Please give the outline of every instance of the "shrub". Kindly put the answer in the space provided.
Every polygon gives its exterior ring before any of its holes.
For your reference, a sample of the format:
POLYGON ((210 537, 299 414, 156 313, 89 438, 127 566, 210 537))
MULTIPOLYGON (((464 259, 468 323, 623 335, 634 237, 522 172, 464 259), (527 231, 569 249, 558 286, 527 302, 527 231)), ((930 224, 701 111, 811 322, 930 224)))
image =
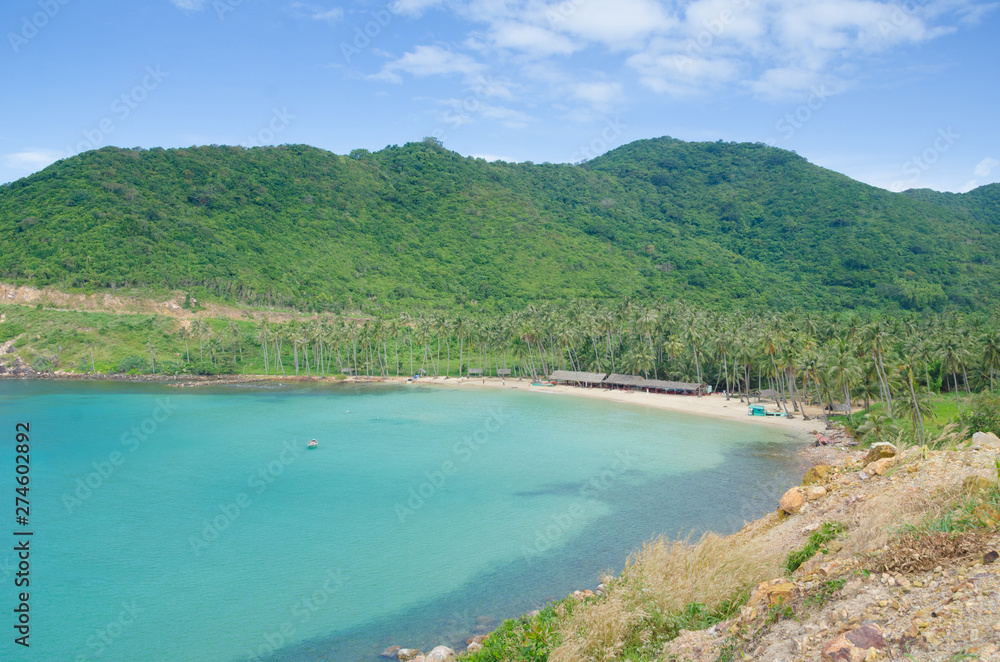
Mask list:
POLYGON ((985 392, 976 395, 971 399, 969 407, 961 411, 958 418, 959 426, 968 428, 971 432, 982 431, 1000 435, 1000 395, 985 392))
POLYGON ((122 358, 114 369, 115 373, 140 374, 148 373, 151 369, 149 361, 146 357, 142 356, 133 355, 122 358))

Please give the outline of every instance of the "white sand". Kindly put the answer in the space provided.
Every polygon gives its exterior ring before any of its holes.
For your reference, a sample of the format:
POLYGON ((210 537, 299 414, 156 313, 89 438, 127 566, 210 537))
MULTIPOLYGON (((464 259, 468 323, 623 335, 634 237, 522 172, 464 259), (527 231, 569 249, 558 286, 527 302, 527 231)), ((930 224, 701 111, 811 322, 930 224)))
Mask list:
MULTIPOLYGON (((504 381, 498 378, 463 378, 421 377, 416 383, 423 385, 437 385, 464 388, 504 388, 532 392, 561 393, 610 401, 634 404, 699 415, 736 420, 752 424, 775 426, 796 432, 807 433, 824 430, 825 426, 821 410, 817 407, 807 407, 806 412, 811 418, 805 421, 797 412, 794 419, 771 417, 748 416, 746 403, 741 403, 736 396, 728 400, 720 393, 700 397, 574 387, 570 386, 532 386, 529 380, 508 379, 504 381)), ((762 403, 770 410, 776 410, 774 401, 762 403)), ((793 408, 789 402, 789 412, 793 408)))

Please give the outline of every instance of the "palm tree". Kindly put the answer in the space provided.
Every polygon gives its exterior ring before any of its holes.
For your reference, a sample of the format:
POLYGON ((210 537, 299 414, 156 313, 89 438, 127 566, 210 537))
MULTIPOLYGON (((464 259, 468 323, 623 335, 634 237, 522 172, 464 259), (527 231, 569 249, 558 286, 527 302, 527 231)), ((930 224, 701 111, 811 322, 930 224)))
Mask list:
POLYGON ((830 346, 825 357, 827 368, 827 372, 831 380, 843 393, 845 403, 848 409, 849 420, 854 424, 851 400, 851 383, 861 378, 861 367, 854 350, 847 339, 840 339, 830 346))

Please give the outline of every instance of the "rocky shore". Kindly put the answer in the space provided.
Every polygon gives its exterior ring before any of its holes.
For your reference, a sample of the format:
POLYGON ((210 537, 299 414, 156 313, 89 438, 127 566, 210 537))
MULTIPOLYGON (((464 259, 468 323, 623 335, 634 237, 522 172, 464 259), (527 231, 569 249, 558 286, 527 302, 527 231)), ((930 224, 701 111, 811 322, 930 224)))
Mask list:
MULTIPOLYGON (((683 630, 654 658, 663 662, 710 662, 744 660, 775 662, 870 662, 876 660, 973 660, 1000 662, 1000 514, 1000 438, 982 432, 956 441, 951 449, 899 448, 885 442, 861 450, 847 434, 834 430, 824 435, 829 442, 807 449, 816 462, 803 476, 802 484, 788 489, 772 512, 725 539, 722 544, 766 556, 799 554, 801 565, 757 584, 734 616, 701 631, 683 630)), ((384 657, 421 662, 461 659, 479 650, 485 637, 469 638, 466 652, 439 647, 426 654, 414 649, 391 647, 382 653, 384 657)), ((578 591, 569 596, 583 607, 599 611, 606 589, 603 584, 597 592, 578 591)), ((564 653, 565 645, 552 652, 550 660, 619 659, 564 653)))

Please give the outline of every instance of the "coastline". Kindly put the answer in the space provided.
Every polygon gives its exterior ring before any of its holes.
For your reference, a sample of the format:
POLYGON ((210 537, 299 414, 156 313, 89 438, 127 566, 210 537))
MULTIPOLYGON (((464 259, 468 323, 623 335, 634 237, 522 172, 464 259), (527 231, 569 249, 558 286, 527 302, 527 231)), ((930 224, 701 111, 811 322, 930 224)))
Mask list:
MULTIPOLYGON (((0 379, 96 381, 114 381, 144 383, 164 383, 172 386, 187 388, 203 386, 274 381, 326 384, 410 384, 457 388, 484 388, 517 390, 541 393, 555 393, 640 406, 781 428, 793 433, 814 434, 827 428, 821 407, 805 406, 805 413, 810 417, 807 421, 798 413, 794 413, 794 418, 750 416, 746 413, 747 405, 735 396, 727 400, 721 393, 700 396, 664 394, 559 385, 553 386, 532 386, 530 381, 521 379, 449 377, 423 377, 408 383, 408 377, 357 376, 323 377, 299 375, 172 375, 84 374, 58 372, 26 374, 1 374, 0 379)), ((769 407, 774 408, 773 401, 766 401, 769 407)))

